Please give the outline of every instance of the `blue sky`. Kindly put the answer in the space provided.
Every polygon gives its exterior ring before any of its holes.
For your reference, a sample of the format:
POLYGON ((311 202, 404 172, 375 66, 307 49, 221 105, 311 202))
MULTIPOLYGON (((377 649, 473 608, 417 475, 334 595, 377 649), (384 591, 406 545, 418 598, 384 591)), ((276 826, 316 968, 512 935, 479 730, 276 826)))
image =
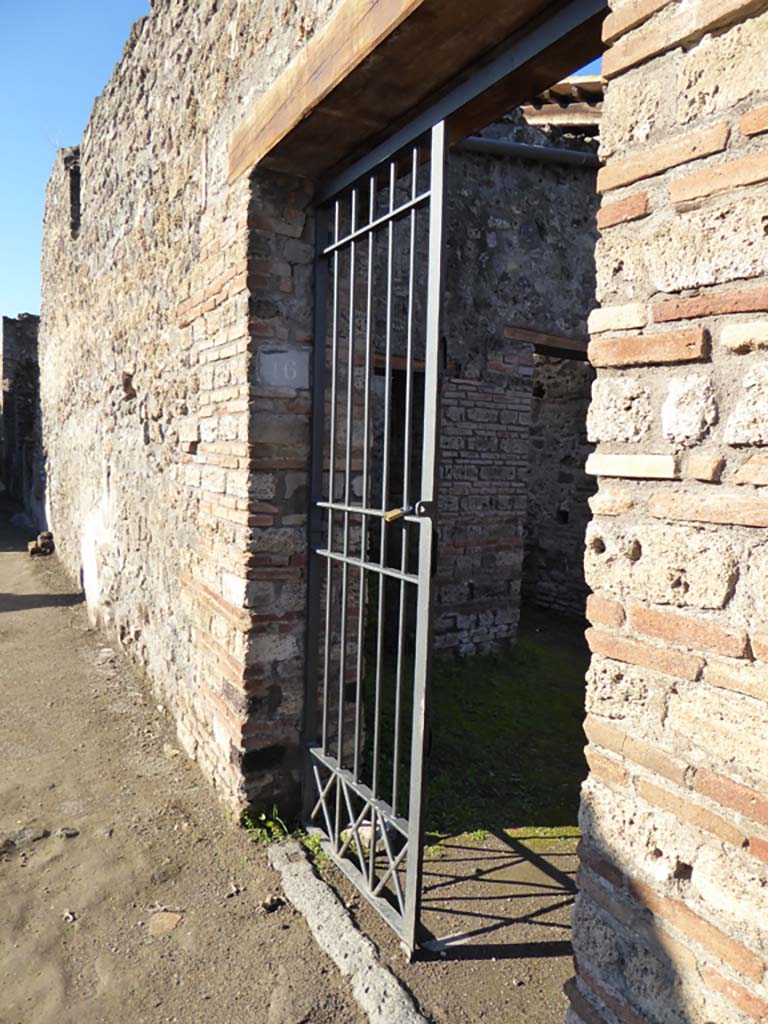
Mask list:
MULTIPOLYGON (((4 152, 0 164, 0 315, 14 316, 21 312, 39 313, 39 267, 45 187, 58 149, 79 143, 95 97, 103 90, 120 55, 133 22, 149 11, 149 0, 0 0, 0 135, 4 152)), ((600 70, 597 61, 586 70, 600 70)))
POLYGON ((58 148, 79 143, 95 97, 103 90, 119 57, 133 22, 150 11, 148 0, 0 0, 0 131, 3 153, 0 163, 0 316, 39 311, 39 266, 45 186, 58 148))

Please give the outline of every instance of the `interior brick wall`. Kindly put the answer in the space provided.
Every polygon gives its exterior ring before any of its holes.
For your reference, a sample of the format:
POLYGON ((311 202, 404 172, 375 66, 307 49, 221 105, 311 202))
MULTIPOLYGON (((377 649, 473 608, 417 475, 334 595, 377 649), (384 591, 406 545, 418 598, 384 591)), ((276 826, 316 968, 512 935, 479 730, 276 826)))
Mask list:
POLYGON ((588 779, 582 791, 580 890, 572 926, 577 976, 568 986, 570 1024, 688 1024, 713 1021, 746 1024, 768 1020, 768 700, 766 499, 768 275, 766 212, 768 205, 768 4, 740 0, 623 0, 605 21, 607 90, 602 131, 600 238, 597 250, 599 310, 592 316, 590 355, 598 373, 589 420, 598 447, 587 467, 600 480, 587 537, 591 663, 587 695, 588 779))

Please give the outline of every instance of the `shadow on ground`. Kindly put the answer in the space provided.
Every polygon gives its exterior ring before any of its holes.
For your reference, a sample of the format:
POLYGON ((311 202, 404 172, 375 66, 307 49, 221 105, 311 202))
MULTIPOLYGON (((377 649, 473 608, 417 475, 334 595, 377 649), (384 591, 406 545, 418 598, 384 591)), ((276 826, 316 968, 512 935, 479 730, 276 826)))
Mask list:
POLYGON ((525 614, 514 650, 503 656, 435 663, 432 694, 432 747, 429 762, 426 859, 424 877, 421 957, 466 960, 570 957, 570 913, 574 901, 579 790, 587 771, 583 751, 584 678, 589 662, 581 622, 534 610, 525 614))

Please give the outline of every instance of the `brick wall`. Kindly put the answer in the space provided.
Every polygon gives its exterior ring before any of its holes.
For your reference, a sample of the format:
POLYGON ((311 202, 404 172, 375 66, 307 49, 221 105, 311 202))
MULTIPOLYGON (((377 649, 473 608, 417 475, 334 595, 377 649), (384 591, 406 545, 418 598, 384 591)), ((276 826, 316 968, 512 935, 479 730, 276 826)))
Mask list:
POLYGON ((766 212, 768 201, 768 4, 742 1, 690 2, 624 0, 605 21, 607 90, 602 129, 601 231, 597 254, 599 309, 591 319, 591 359, 598 370, 589 427, 599 446, 587 466, 600 481, 587 538, 591 664, 588 680, 586 727, 590 776, 583 789, 580 889, 573 923, 577 978, 567 986, 571 1023, 714 1022, 745 1024, 768 1020, 768 745, 768 652, 764 643, 768 613, 765 476, 768 291, 766 212))
POLYGON ((305 352, 309 336, 311 223, 306 218, 307 193, 294 182, 263 175, 227 184, 227 143, 244 108, 272 82, 334 6, 332 0, 319 3, 155 0, 150 15, 135 26, 114 74, 96 104, 78 149, 60 153, 48 187, 42 267, 41 388, 49 474, 48 498, 58 551, 71 575, 82 579, 92 618, 109 630, 148 673, 164 710, 176 721, 181 742, 234 809, 268 791, 277 801, 297 790, 296 749, 300 724, 307 419, 307 387, 274 387, 260 378, 266 348, 305 352))
POLYGON ((594 373, 588 362, 535 355, 533 369, 525 547, 525 561, 523 569, 523 598, 539 607, 583 618, 587 594, 583 568, 583 541, 590 514, 588 502, 596 488, 594 479, 586 474, 585 465, 592 448, 587 427, 587 416, 594 373))
MULTIPOLYGON (((583 614, 585 593, 581 553, 592 485, 583 468, 588 449, 584 422, 593 372, 586 364, 535 355, 532 342, 518 340, 513 328, 571 338, 585 338, 587 317, 595 302, 594 258, 596 197, 595 170, 458 151, 451 155, 448 168, 444 329, 449 367, 442 393, 440 492, 440 553, 435 582, 436 649, 471 654, 497 650, 516 638, 522 593, 542 606, 583 614)), ((591 141, 559 128, 531 128, 517 110, 483 133, 509 141, 592 152, 591 141)))

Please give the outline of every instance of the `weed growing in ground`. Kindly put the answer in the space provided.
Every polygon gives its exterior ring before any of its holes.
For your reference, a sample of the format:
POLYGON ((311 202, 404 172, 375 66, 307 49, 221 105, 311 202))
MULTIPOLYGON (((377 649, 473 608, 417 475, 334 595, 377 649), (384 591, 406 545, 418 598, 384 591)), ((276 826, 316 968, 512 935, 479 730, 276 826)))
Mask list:
POLYGON ((308 853, 313 864, 320 874, 332 863, 330 858, 323 847, 320 834, 316 832, 308 833, 300 830, 296 833, 296 837, 308 853))
POLYGON ((284 820, 280 817, 277 806, 273 805, 270 812, 264 811, 255 817, 248 811, 243 812, 241 823, 252 841, 262 843, 276 842, 285 838, 289 835, 289 829, 284 820))

